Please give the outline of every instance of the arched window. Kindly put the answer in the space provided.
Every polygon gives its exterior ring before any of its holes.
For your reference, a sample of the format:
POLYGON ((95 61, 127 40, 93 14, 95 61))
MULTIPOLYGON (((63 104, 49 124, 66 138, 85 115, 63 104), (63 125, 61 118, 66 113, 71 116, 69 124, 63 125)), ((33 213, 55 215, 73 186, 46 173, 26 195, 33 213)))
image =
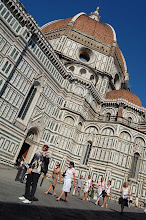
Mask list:
POLYGON ((112 114, 108 113, 107 112, 105 120, 108 121, 110 121, 111 115, 112 114))
POLYGON ((140 157, 139 153, 136 152, 134 155, 132 162, 130 174, 130 178, 137 178, 138 171, 139 171, 140 157))
POLYGON ((115 89, 118 90, 119 90, 121 85, 119 77, 118 73, 117 75, 116 73, 114 81, 115 89))
POLYGON ((73 72, 75 68, 73 67, 75 66, 70 66, 69 69, 73 72))
POLYGON ((130 117, 128 117, 128 125, 130 125, 132 121, 132 118, 130 117))
POLYGON ((114 133, 113 129, 109 128, 105 128, 104 130, 103 128, 102 135, 104 135, 113 136, 114 134, 114 133))
POLYGON ((72 125, 74 125, 74 119, 72 117, 68 116, 64 119, 65 124, 66 123, 72 125))
POLYGON ((131 137, 129 133, 124 131, 122 132, 121 132, 119 137, 122 139, 129 141, 131 141, 131 137))
POLYGON ((86 128, 85 133, 88 134, 92 134, 90 133, 94 134, 97 134, 98 132, 97 128, 93 126, 89 126, 91 127, 86 128))
POLYGON ((24 119, 29 108, 36 93, 37 89, 38 88, 36 88, 33 86, 32 86, 29 92, 23 105, 19 113, 18 118, 21 118, 23 120, 24 119))
POLYGON ((93 143, 89 142, 88 143, 84 156, 83 161, 83 165, 87 165, 90 155, 92 144, 93 143))

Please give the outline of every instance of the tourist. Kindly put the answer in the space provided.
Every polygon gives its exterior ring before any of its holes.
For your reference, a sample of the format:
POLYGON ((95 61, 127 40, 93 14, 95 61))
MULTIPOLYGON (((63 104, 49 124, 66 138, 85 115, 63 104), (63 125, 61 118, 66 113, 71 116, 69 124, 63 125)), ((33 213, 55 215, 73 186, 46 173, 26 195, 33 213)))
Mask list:
POLYGON ((132 199, 132 195, 131 193, 129 200, 129 207, 130 209, 132 203, 133 197, 132 199))
POLYGON ((38 201, 38 199, 34 197, 34 195, 36 191, 37 185, 41 172, 43 172, 46 176, 46 174, 48 170, 49 159, 49 155, 47 151, 49 147, 47 146, 49 145, 44 145, 42 149, 42 151, 38 151, 37 154, 36 152, 29 166, 26 184, 25 188, 25 192, 24 196, 18 198, 24 203, 29 204, 33 201, 38 201))
POLYGON ((107 209, 108 205, 107 202, 106 202, 108 197, 111 197, 112 195, 112 190, 111 181, 109 180, 105 190, 106 191, 102 193, 103 195, 103 205, 101 206, 103 209, 104 205, 105 205, 107 209))
POLYGON ((56 194, 55 186, 56 186, 58 179, 58 174, 59 176, 59 184, 61 184, 61 174, 60 165, 61 164, 57 163, 56 168, 55 167, 52 173, 50 181, 51 179, 51 181, 50 185, 47 191, 43 193, 47 195, 53 186, 53 196, 57 195, 56 194))
POLYGON ((129 190, 128 182, 126 182, 122 185, 124 186, 122 187, 120 192, 122 193, 121 198, 121 203, 120 201, 121 205, 121 214, 123 214, 124 206, 127 206, 128 208, 128 197, 130 193, 130 188, 129 190))
POLYGON ((92 200, 94 196, 94 187, 93 180, 91 180, 91 185, 88 191, 87 201, 88 199, 89 201, 91 197, 92 200))
POLYGON ((62 191, 60 195, 56 200, 59 201, 65 192, 65 200, 67 203, 67 193, 70 192, 71 188, 72 177, 74 180, 74 188, 75 186, 75 175, 74 162, 70 162, 70 164, 69 168, 65 171, 63 175, 64 177, 64 181, 62 191))
POLYGON ((91 179, 91 175, 88 175, 88 179, 84 181, 84 182, 81 187, 81 190, 84 184, 85 184, 84 190, 84 194, 83 201, 86 199, 86 195, 89 190, 89 189, 92 185, 91 179))
POLYGON ((97 202, 96 200, 95 205, 97 205, 99 203, 100 199, 102 196, 103 191, 106 189, 106 185, 104 181, 104 179, 102 176, 101 181, 100 180, 96 186, 98 188, 97 191, 97 202))
POLYGON ((135 207, 137 210, 139 200, 138 195, 137 193, 135 200, 135 207))
POLYGON ((83 183, 83 178, 82 180, 83 176, 81 174, 80 177, 77 182, 77 185, 75 189, 75 194, 74 195, 75 197, 77 192, 78 192, 78 196, 79 198, 80 194, 81 187, 83 183))

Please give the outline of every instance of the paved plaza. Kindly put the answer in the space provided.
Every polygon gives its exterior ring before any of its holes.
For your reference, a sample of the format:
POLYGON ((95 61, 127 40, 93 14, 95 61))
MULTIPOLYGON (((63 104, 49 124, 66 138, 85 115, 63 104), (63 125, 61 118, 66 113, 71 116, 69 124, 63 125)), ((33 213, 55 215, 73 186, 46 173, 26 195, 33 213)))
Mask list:
MULTIPOLYGON (((72 192, 68 197, 68 202, 60 201, 56 202, 56 197, 52 196, 52 194, 46 195, 43 192, 47 189, 49 184, 49 180, 45 179, 41 187, 40 186, 41 177, 39 180, 37 191, 35 195, 39 200, 39 201, 33 203, 28 205, 22 203, 18 198, 20 196, 24 193, 25 184, 15 181, 15 178, 18 171, 14 168, 10 167, 0 164, 0 220, 14 220, 12 219, 19 220, 34 220, 32 219, 39 220, 60 220, 58 219, 71 220, 75 219, 84 220, 92 220, 96 219, 100 220, 104 219, 111 220, 119 219, 120 220, 125 219, 136 220, 140 220, 145 219, 146 215, 143 213, 143 209, 139 209, 135 210, 133 206, 130 209, 126 207, 122 216, 120 213, 120 205, 116 202, 110 201, 107 209, 99 207, 94 205, 95 201, 93 200, 87 201, 83 201, 76 197, 72 196, 72 192)), ((57 184, 56 191, 58 196, 61 191, 62 185, 57 184)), ((84 196, 81 194, 81 198, 84 196)))

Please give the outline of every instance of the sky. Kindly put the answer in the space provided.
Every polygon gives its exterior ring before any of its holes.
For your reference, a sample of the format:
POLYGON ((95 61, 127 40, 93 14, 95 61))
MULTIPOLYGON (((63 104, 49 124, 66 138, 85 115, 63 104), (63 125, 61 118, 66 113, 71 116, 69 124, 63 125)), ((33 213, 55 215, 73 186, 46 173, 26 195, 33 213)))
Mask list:
POLYGON ((146 64, 146 0, 89 0, 91 1, 83 0, 33 0, 20 0, 26 9, 28 13, 32 15, 40 26, 42 26, 47 23, 51 21, 72 17, 80 12, 84 12, 88 15, 92 12, 96 10, 97 6, 101 7, 100 8, 99 13, 101 17, 101 22, 110 24, 115 30, 118 44, 125 58, 127 66, 127 71, 129 74, 129 85, 131 89, 131 92, 135 93, 140 99, 142 103, 143 107, 146 107, 146 70, 145 66, 146 64))

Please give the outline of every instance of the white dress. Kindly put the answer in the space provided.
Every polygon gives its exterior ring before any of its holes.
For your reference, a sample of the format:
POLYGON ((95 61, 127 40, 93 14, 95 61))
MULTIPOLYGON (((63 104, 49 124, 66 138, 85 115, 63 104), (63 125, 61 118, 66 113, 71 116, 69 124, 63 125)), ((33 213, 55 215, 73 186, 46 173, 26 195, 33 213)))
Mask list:
POLYGON ((108 197, 110 193, 110 190, 112 186, 110 185, 111 186, 107 186, 105 191, 107 194, 108 197))
POLYGON ((84 189, 84 193, 89 191, 89 190, 91 183, 91 179, 87 179, 89 180, 86 180, 84 189))
POLYGON ((66 192, 70 192, 71 187, 71 183, 73 176, 74 172, 75 174, 75 169, 74 168, 70 169, 68 168, 65 174, 63 186, 62 191, 66 192))
POLYGON ((105 182, 99 182, 98 184, 97 197, 102 197, 102 190, 103 190, 105 186, 105 182))

